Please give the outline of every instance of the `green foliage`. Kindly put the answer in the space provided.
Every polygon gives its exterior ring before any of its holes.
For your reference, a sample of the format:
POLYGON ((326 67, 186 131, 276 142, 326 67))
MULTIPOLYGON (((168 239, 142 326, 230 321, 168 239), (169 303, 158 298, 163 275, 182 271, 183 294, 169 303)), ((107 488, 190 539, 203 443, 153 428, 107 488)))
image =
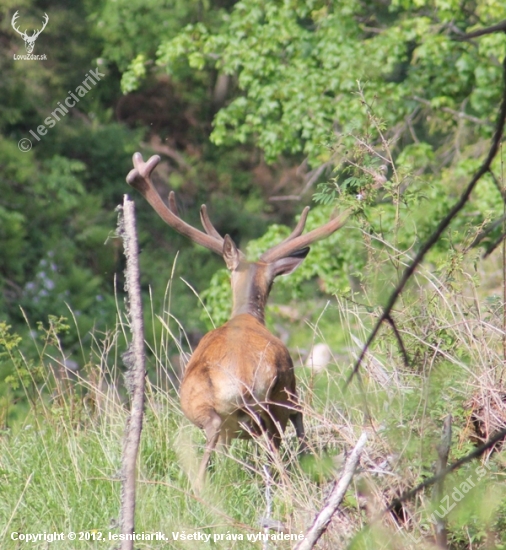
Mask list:
POLYGON ((25 359, 21 349, 22 339, 18 334, 11 332, 11 326, 4 322, 0 322, 0 430, 7 426, 16 414, 13 405, 19 400, 23 401, 27 398, 31 400, 32 405, 35 405, 37 389, 43 378, 43 369, 40 363, 25 359))
MULTIPOLYGON (((416 97, 424 98, 435 108, 445 107, 456 109, 463 103, 469 105, 470 113, 485 119, 493 118, 500 93, 501 71, 496 59, 501 59, 506 52, 506 39, 500 34, 485 37, 478 48, 469 43, 454 40, 459 29, 469 27, 469 15, 464 7, 436 9, 433 0, 392 3, 388 10, 355 2, 288 2, 268 3, 251 0, 237 3, 215 33, 202 24, 189 26, 179 35, 163 44, 158 53, 158 62, 173 71, 183 56, 192 68, 199 70, 209 66, 236 76, 241 93, 216 115, 212 139, 217 143, 244 142, 252 136, 270 160, 283 153, 303 151, 313 162, 326 160, 325 144, 332 140, 330 128, 335 127, 339 133, 362 132, 368 119, 361 112, 354 95, 357 81, 365 82, 365 96, 389 127, 395 126, 417 107, 416 97)), ((506 16, 503 3, 479 1, 474 8, 482 25, 492 24, 506 16)), ((439 116, 428 120, 423 131, 433 135, 455 126, 450 117, 439 116)))
POLYGON ((198 9, 198 2, 179 0, 113 0, 106 0, 97 4, 97 11, 90 17, 97 27, 97 34, 105 38, 103 55, 108 59, 115 62, 121 70, 125 70, 132 61, 128 73, 132 72, 134 66, 140 67, 143 57, 153 55, 157 48, 160 35, 174 34, 194 17, 198 9))
POLYGON ((206 307, 206 311, 202 312, 201 317, 209 329, 219 326, 226 322, 230 318, 232 299, 230 285, 230 276, 227 269, 219 269, 212 277, 207 288, 201 293, 201 297, 204 302, 206 307))

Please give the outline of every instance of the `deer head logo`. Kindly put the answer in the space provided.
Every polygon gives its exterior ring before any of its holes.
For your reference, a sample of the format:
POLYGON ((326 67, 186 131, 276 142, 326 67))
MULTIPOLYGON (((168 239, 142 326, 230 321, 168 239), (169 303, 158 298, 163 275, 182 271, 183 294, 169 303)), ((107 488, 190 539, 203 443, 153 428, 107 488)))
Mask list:
POLYGON ((32 54, 36 40, 40 34, 45 28, 47 24, 49 19, 47 14, 44 14, 44 19, 42 28, 39 30, 34 29, 33 34, 30 36, 27 35, 27 28, 24 33, 20 31, 16 26, 16 21, 18 17, 18 11, 16 11, 12 19, 11 23, 14 30, 20 34, 24 41, 27 53, 32 54))

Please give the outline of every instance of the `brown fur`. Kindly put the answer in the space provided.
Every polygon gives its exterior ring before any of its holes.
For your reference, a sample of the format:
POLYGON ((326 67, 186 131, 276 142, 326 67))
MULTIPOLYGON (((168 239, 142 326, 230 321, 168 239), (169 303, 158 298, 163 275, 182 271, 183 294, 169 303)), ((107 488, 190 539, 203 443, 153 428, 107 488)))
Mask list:
POLYGON ((248 262, 227 235, 224 240, 223 256, 230 271, 233 296, 233 309, 231 319, 221 327, 210 332, 202 339, 187 365, 180 389, 180 397, 183 412, 193 423, 205 431, 207 444, 200 466, 195 487, 198 491, 202 487, 209 458, 218 441, 227 444, 234 438, 247 438, 265 432, 274 449, 279 447, 282 433, 290 419, 300 440, 301 448, 305 448, 303 418, 297 404, 295 375, 292 361, 286 346, 264 326, 264 309, 274 278, 279 275, 290 273, 303 261, 307 251, 273 262, 248 262))
POLYGON ((266 428, 268 434, 277 441, 280 433, 274 422, 274 418, 283 431, 290 416, 295 414, 296 390, 292 360, 287 349, 281 341, 270 333, 255 317, 249 314, 240 314, 230 320, 223 326, 208 333, 202 340, 192 356, 183 378, 180 391, 181 404, 184 414, 196 425, 205 429, 213 412, 218 414, 223 423, 220 429, 220 439, 226 443, 235 437, 249 437, 248 430, 241 426, 241 422, 254 432, 258 431, 255 421, 266 428))

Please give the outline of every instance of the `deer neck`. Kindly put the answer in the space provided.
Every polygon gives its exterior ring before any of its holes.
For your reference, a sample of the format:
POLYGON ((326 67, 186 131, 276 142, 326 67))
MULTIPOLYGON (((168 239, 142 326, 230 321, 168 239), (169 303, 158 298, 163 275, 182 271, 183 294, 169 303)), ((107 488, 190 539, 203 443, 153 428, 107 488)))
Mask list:
POLYGON ((241 314, 250 314, 263 324, 265 324, 265 307, 270 290, 271 284, 267 275, 267 266, 264 264, 248 264, 244 267, 239 269, 232 274, 233 305, 231 318, 241 314))

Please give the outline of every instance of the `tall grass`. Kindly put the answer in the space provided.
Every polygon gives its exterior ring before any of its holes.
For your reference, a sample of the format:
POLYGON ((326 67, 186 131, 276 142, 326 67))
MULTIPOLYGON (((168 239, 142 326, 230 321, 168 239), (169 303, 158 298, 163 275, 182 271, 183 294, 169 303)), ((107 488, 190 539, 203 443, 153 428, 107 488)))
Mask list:
MULTIPOLYGON (((441 512, 440 503, 433 503, 430 489, 398 507, 393 514, 378 517, 378 513, 405 490, 432 475, 444 416, 453 414, 453 434, 450 461, 460 458, 506 422, 502 316, 502 306, 480 289, 466 261, 438 274, 422 267, 393 317, 411 362, 405 365, 397 340, 388 326, 368 354, 359 378, 346 388, 345 380, 378 312, 366 302, 339 297, 321 307, 315 319, 294 324, 289 345, 294 356, 311 455, 298 458, 295 432, 288 428, 279 457, 270 457, 265 440, 237 441, 228 449, 219 449, 213 458, 205 491, 197 497, 191 487, 204 443, 204 435, 182 416, 177 397, 177 368, 173 355, 186 349, 183 326, 170 315, 170 284, 162 314, 148 308, 146 316, 160 340, 148 343, 149 379, 139 466, 136 532, 162 532, 171 540, 173 532, 211 534, 210 542, 173 540, 169 542, 137 541, 135 548, 292 548, 293 541, 249 542, 247 535, 304 532, 321 506, 349 451, 365 428, 371 434, 358 471, 339 514, 335 516, 318 547, 324 549, 433 548, 433 511, 441 512), (334 350, 330 365, 318 374, 302 366, 304 350, 323 340, 334 350)), ((66 359, 61 341, 62 321, 53 319, 39 334, 44 340, 34 340, 39 360, 30 362, 17 344, 7 349, 5 333, 2 347, 16 366, 31 409, 20 424, 0 434, 0 547, 5 550, 31 547, 11 539, 11 533, 100 532, 106 537, 117 532, 120 487, 119 474, 123 430, 127 416, 127 401, 123 390, 121 356, 129 330, 120 314, 117 328, 106 334, 95 334, 91 347, 80 351, 81 369, 74 375, 65 370, 66 359)), ((500 447, 477 463, 468 464, 446 479, 445 489, 449 504, 456 504, 446 517, 451 549, 506 548, 506 496, 503 484, 505 457, 500 447), (470 477, 475 485, 457 502, 451 494, 470 477), (485 476, 478 476, 477 466, 486 462, 485 476)), ((117 541, 67 540, 39 544, 39 548, 115 548, 117 541)))

